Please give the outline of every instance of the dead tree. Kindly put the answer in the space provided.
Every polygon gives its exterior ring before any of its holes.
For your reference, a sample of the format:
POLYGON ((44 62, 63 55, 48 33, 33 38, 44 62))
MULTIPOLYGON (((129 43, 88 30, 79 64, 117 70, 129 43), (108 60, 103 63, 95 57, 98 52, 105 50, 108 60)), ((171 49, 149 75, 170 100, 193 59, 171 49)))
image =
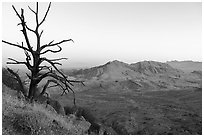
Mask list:
MULTIPOLYGON (((2 41, 2 42, 7 44, 18 48, 22 50, 24 50, 25 56, 25 61, 18 61, 12 58, 7 58, 11 61, 7 62, 7 64, 17 64, 17 65, 21 64, 25 65, 30 72, 30 74, 26 74, 30 80, 29 88, 28 93, 26 96, 32 103, 33 99, 43 95, 46 94, 46 89, 49 87, 54 87, 59 86, 62 90, 62 95, 65 94, 70 91, 73 92, 74 98, 74 105, 75 103, 75 94, 71 86, 73 86, 73 83, 83 83, 82 81, 70 80, 68 78, 60 69, 58 69, 57 65, 62 65, 59 61, 63 60, 67 60, 67 58, 63 58, 49 59, 43 55, 47 53, 59 53, 62 49, 60 45, 63 43, 71 41, 71 42, 75 42, 71 39, 66 39, 58 42, 54 42, 54 40, 46 44, 42 45, 41 42, 41 37, 43 33, 43 30, 39 30, 41 25, 44 23, 50 9, 51 5, 51 3, 49 3, 48 7, 44 16, 42 20, 39 19, 38 1, 36 4, 36 10, 34 10, 30 7, 28 6, 29 9, 35 16, 36 27, 33 29, 28 26, 24 16, 24 9, 21 8, 21 12, 18 12, 14 6, 12 4, 12 7, 20 21, 19 25, 23 26, 22 27, 21 33, 22 31, 24 38, 25 41, 20 44, 17 44, 3 40, 2 41), (39 95, 36 95, 36 91, 39 83, 45 78, 49 78, 43 88, 39 95), (32 45, 28 36, 28 31, 36 36, 36 45, 32 45), (57 46, 58 50, 53 50, 52 48, 57 46), (51 86, 50 83, 54 83, 51 86), (46 63, 46 65, 43 64, 46 63)), ((14 72, 13 74, 17 77, 18 77, 14 72)), ((19 82, 20 85, 23 82, 19 82)), ((19 86, 23 88, 23 85, 19 86)), ((21 91, 24 92, 26 91, 21 91)))

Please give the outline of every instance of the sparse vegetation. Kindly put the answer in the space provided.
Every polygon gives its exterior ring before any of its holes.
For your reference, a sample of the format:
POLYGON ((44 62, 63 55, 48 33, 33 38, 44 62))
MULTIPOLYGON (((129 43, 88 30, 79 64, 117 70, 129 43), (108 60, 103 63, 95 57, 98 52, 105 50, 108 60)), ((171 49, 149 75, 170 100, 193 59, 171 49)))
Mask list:
POLYGON ((54 135, 83 134, 87 134, 87 132, 91 124, 83 119, 77 119, 74 115, 64 116, 60 115, 57 113, 55 111, 52 107, 46 107, 46 105, 35 103, 34 105, 28 104, 25 102, 21 100, 10 94, 15 92, 17 91, 12 90, 4 85, 3 86, 3 98, 2 103, 3 101, 2 107, 3 105, 2 112, 2 131, 3 135, 26 135, 24 134, 31 135, 54 135))
MULTIPOLYGON (((47 91, 48 87, 49 88, 59 87, 62 92, 61 96, 71 91, 73 94, 73 103, 76 108, 76 103, 74 90, 72 89, 73 83, 84 83, 81 81, 73 80, 69 80, 67 75, 66 75, 59 69, 58 69, 57 65, 62 65, 59 61, 68 59, 66 58, 58 58, 52 59, 45 57, 46 53, 59 53, 62 49, 60 45, 67 42, 74 40, 71 39, 67 39, 57 42, 52 41, 46 44, 41 44, 41 37, 43 33, 43 30, 40 31, 40 26, 44 23, 50 9, 52 3, 49 3, 48 7, 42 19, 39 18, 39 7, 37 1, 36 6, 36 10, 34 10, 28 6, 29 10, 35 15, 35 19, 36 25, 33 29, 29 27, 24 15, 24 8, 19 13, 13 5, 12 7, 17 16, 20 20, 19 24, 22 28, 21 32, 22 32, 25 39, 20 43, 14 44, 14 43, 2 40, 2 42, 11 46, 16 47, 24 51, 26 57, 25 61, 19 61, 13 58, 7 58, 10 60, 7 64, 21 65, 25 65, 30 72, 31 73, 26 73, 27 77, 30 80, 26 82, 30 85, 26 87, 25 82, 18 73, 18 71, 15 71, 7 67, 2 69, 3 73, 3 82, 5 85, 3 91, 3 134, 26 134, 30 135, 39 134, 86 134, 91 124, 82 118, 77 120, 75 115, 66 116, 64 111, 64 107, 56 100, 49 98, 47 91), (30 33, 36 35, 36 45, 33 45, 30 38, 29 39, 30 33), (41 89, 39 85, 43 80, 47 80, 41 89), (59 50, 54 50, 55 46, 59 50), (7 86, 13 89, 13 90, 8 89, 7 86), (18 96, 20 92, 22 96, 18 96)), ((57 91, 59 92, 59 88, 57 91)))
MULTIPOLYGON (((191 135, 202 134, 202 89, 193 89, 173 90, 169 90, 133 92, 118 92, 104 91, 104 89, 98 88, 91 88, 88 90, 76 93, 76 97, 78 98, 77 103, 84 108, 88 108, 89 110, 96 119, 97 122, 107 127, 111 130, 111 128, 120 135, 125 135, 130 134, 134 135, 138 134, 147 135, 165 135, 169 134, 178 135, 182 135, 186 134, 191 135)), ((62 97, 60 96, 52 95, 63 104, 70 104, 70 96, 66 95, 62 97)))
POLYGON ((47 17, 51 7, 50 2, 42 19, 39 18, 39 6, 37 1, 35 10, 28 6, 28 9, 34 14, 36 26, 32 28, 29 27, 24 15, 24 8, 19 12, 13 5, 12 7, 21 23, 17 24, 21 26, 24 38, 23 42, 15 44, 4 40, 1 42, 17 48, 23 50, 25 54, 25 61, 19 61, 13 58, 8 58, 10 61, 6 64, 25 65, 28 71, 26 81, 18 72, 7 67, 2 69, 3 74, 2 105, 2 131, 3 135, 70 135, 80 134, 113 135, 117 134, 122 135, 167 135, 171 134, 176 135, 202 135, 202 74, 200 61, 196 63, 196 67, 190 67, 194 62, 189 65, 188 62, 183 62, 181 66, 179 62, 170 62, 164 63, 153 61, 144 61, 132 64, 128 64, 116 60, 97 67, 75 70, 67 70, 67 76, 63 69, 58 69, 58 65, 62 65, 59 61, 68 59, 66 58, 46 58, 47 53, 60 53, 62 49, 61 44, 71 41, 73 39, 67 39, 56 42, 53 40, 46 44, 41 43, 43 32, 40 28, 47 17), (33 34, 36 38, 36 42, 30 41, 29 33, 33 34), (81 84, 74 87, 73 83, 83 83, 81 84), (72 76, 74 80, 69 79, 68 75, 72 76), (87 87, 81 87, 85 82, 87 87), (79 81, 74 79, 80 79, 86 82, 79 81), (36 43, 36 45, 30 44, 36 43), (62 94, 59 94, 60 90, 62 94))

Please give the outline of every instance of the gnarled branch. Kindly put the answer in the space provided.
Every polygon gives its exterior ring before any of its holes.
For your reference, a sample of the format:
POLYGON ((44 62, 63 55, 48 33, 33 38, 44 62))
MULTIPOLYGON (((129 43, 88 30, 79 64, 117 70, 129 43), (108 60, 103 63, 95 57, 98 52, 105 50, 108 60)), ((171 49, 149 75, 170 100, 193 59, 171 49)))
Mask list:
POLYGON ((51 41, 50 43, 42 46, 41 46, 40 51, 42 51, 43 49, 48 47, 58 46, 59 44, 65 43, 65 42, 72 41, 73 43, 74 41, 72 39, 68 39, 68 40, 62 40, 62 41, 56 43, 53 43, 54 41, 51 41), (53 44, 52 43, 53 43, 53 44))
POLYGON ((39 54, 42 54, 40 55, 47 53, 48 52, 57 53, 61 51, 63 49, 61 47, 57 45, 59 49, 60 50, 51 50, 49 49, 39 54))

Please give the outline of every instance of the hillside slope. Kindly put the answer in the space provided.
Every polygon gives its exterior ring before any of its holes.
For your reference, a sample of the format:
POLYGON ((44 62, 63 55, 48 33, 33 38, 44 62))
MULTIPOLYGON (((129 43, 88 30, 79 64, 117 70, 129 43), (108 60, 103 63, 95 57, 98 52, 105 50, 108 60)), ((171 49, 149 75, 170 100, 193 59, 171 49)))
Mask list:
POLYGON ((65 135, 72 134, 70 135, 79 134, 87 134, 87 130, 89 129, 90 125, 91 124, 83 119, 76 119, 76 117, 72 115, 68 116, 63 116, 56 113, 52 107, 45 108, 45 105, 35 103, 33 106, 30 104, 25 103, 23 100, 20 100, 14 96, 16 91, 10 89, 4 85, 3 84, 2 105, 2 134, 5 135, 59 135, 65 135))
POLYGON ((101 88, 101 87, 106 90, 118 90, 116 91, 122 90, 126 91, 131 90, 149 90, 168 89, 172 89, 195 88, 200 88, 202 84, 202 80, 201 73, 196 71, 193 73, 187 73, 179 69, 174 68, 168 64, 159 62, 151 61, 147 61, 139 62, 132 64, 128 64, 115 60, 116 61, 109 62, 105 64, 100 66, 82 70, 77 70, 68 74, 76 78, 85 80, 85 84, 89 86, 93 86, 101 88))
POLYGON ((165 74, 165 73, 169 75, 174 75, 174 76, 184 73, 181 71, 176 69, 165 63, 158 62, 154 61, 142 61, 144 62, 140 62, 129 65, 132 66, 135 71, 141 73, 148 75, 161 74, 165 74))
POLYGON ((98 66, 87 69, 83 69, 74 71, 75 72, 70 73, 71 76, 75 76, 87 79, 110 79, 124 79, 125 77, 123 73, 128 71, 132 71, 129 67, 129 65, 125 63, 115 60, 116 61, 109 62, 103 65, 98 66))

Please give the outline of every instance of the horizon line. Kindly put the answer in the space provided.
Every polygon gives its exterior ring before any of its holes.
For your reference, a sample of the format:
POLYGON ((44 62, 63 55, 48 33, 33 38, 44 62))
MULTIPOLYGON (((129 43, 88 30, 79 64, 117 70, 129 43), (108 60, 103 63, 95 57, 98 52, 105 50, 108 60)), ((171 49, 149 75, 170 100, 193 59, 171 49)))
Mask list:
MULTIPOLYGON (((174 60, 176 59, 172 60, 163 61, 149 60, 143 60, 135 62, 129 63, 127 63, 127 62, 115 59, 114 60, 106 61, 106 63, 102 63, 101 65, 101 63, 89 66, 80 66, 80 67, 76 65, 69 66, 66 64, 63 65, 58 67, 60 69, 79 69, 90 68, 100 66, 105 64, 109 62, 113 62, 116 61, 128 64, 132 64, 140 62, 149 61, 153 61, 162 63, 173 62, 189 62, 202 63, 202 59, 201 61, 195 60, 189 60, 191 59, 183 60, 174 60)), ((18 68, 19 69, 28 69, 24 66, 26 68, 23 68, 23 65, 9 65, 16 69, 18 68)), ((2 64, 2 68, 8 67, 8 65, 6 64, 2 64)))

